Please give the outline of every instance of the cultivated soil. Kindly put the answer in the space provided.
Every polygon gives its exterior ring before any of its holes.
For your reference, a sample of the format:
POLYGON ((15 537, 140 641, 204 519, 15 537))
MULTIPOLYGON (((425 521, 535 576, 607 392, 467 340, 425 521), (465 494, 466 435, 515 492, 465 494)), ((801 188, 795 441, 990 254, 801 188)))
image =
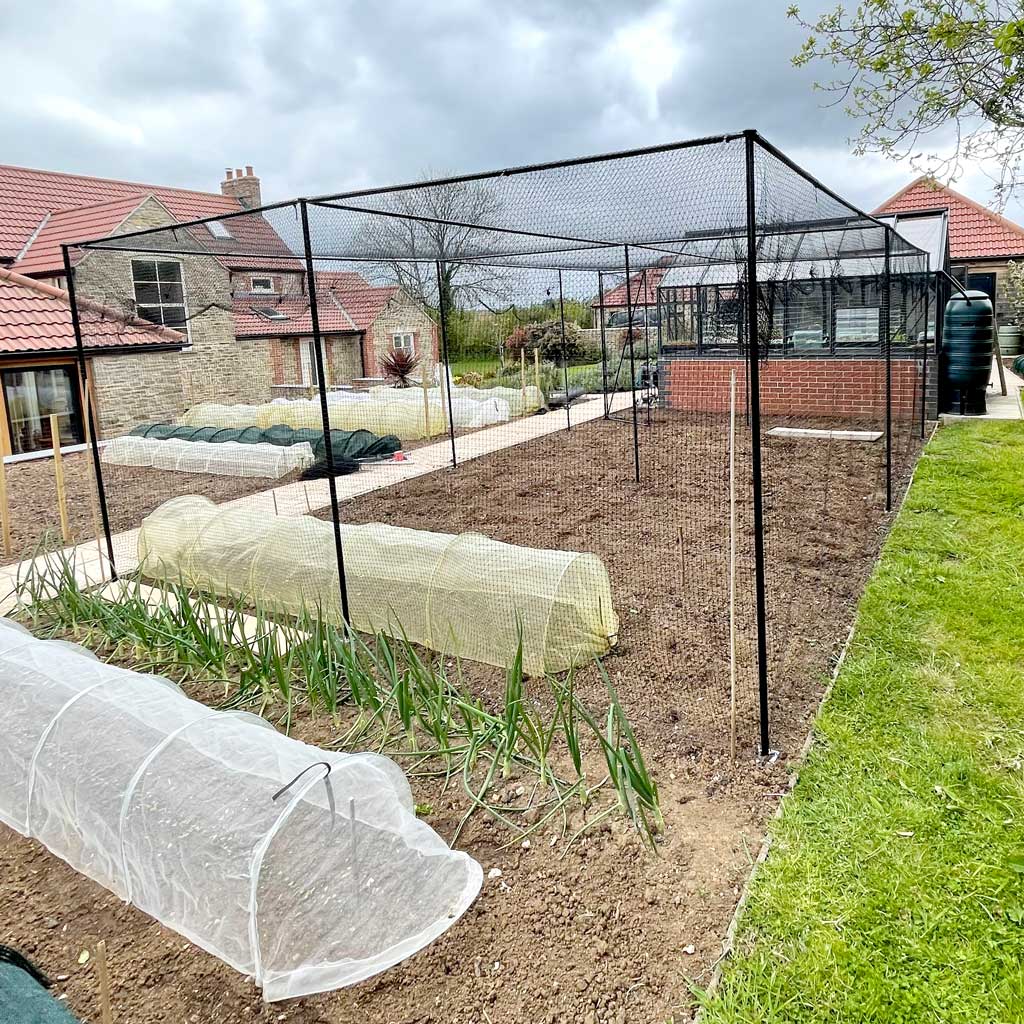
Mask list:
MULTIPOLYGON (((175 472, 149 468, 104 465, 103 472, 111 530, 116 533, 137 527, 143 518, 169 498, 187 494, 202 494, 219 503, 285 484, 299 477, 295 473, 277 480, 175 472)), ((30 557, 41 549, 63 546, 53 459, 46 458, 10 464, 5 468, 11 517, 11 555, 6 557, 0 547, 0 564, 8 564, 30 557)), ((84 543, 102 536, 91 452, 67 454, 63 460, 68 520, 72 543, 84 543)))
MULTIPOLYGON (((757 758, 757 679, 753 670, 753 574, 749 454, 742 430, 737 461, 737 754, 730 757, 729 566, 729 463, 726 423, 716 416, 687 419, 657 413, 640 427, 640 484, 634 481, 633 435, 629 423, 597 421, 344 503, 346 522, 378 521, 444 532, 473 530, 510 543, 594 552, 605 560, 621 625, 618 648, 606 663, 661 792, 666 828, 653 853, 620 818, 611 817, 570 847, 561 826, 536 831, 527 850, 492 818, 478 813, 463 831, 457 845, 501 876, 487 879, 478 901, 443 937, 405 963, 350 989, 267 1006, 250 981, 95 885, 35 844, 0 827, 0 936, 41 964, 82 1019, 99 1020, 93 966, 79 963, 80 950, 106 939, 117 1024, 292 1022, 299 1024, 505 1024, 688 1021, 694 1008, 691 987, 708 984, 741 890, 853 618, 855 605, 887 529, 882 446, 844 440, 765 440, 771 739, 777 758, 757 758)), ((448 838, 468 806, 459 786, 416 779, 413 792, 431 826, 448 838)), ((293 735, 326 745, 339 735, 329 718, 296 714, 293 735)), ((464 685, 489 701, 501 688, 501 672, 464 664, 464 685)), ((918 443, 901 436, 893 492, 901 494, 918 443)), ((581 695, 593 707, 605 707, 602 682, 592 670, 580 676, 581 695)), ((493 798, 517 802, 517 779, 503 780, 493 798)), ((213 702, 224 693, 207 687, 192 694, 213 702)), ((576 809, 567 835, 584 823, 584 811, 576 809)))

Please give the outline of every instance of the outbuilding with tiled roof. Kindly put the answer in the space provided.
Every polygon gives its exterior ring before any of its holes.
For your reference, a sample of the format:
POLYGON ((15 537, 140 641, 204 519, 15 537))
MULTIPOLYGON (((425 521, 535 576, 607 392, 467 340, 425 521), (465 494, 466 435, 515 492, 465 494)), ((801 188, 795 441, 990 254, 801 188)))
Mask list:
POLYGON ((922 176, 913 181, 890 198, 875 211, 876 215, 920 213, 938 210, 947 210, 949 249, 952 275, 968 287, 986 292, 993 299, 998 321, 1004 325, 1012 322, 1013 315, 1006 293, 1007 265, 1010 260, 1024 259, 1024 227, 928 176, 922 176))

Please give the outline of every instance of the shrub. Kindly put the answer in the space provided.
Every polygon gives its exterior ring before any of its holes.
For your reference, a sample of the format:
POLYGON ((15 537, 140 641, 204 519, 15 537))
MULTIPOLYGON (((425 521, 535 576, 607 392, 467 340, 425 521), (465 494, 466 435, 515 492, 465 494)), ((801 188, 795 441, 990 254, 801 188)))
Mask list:
POLYGON ((387 352, 381 359, 381 367, 385 376, 394 382, 395 388, 406 388, 412 386, 411 375, 419 365, 419 358, 408 351, 403 349, 394 349, 387 352))
POLYGON ((564 327, 564 341, 561 322, 557 320, 550 320, 542 323, 521 325, 512 331, 505 342, 506 352, 510 358, 518 359, 520 351, 525 349, 528 355, 536 348, 540 349, 542 359, 559 363, 566 359, 570 364, 587 361, 588 356, 581 329, 577 324, 566 320, 564 327))

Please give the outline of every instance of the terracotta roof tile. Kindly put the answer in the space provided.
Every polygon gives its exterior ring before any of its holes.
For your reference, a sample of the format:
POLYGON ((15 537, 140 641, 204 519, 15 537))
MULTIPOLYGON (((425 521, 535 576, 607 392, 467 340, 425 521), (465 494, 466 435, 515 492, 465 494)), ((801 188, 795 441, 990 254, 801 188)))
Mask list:
MULTIPOLYGON (((13 268, 19 273, 27 275, 45 273, 58 274, 63 272, 61 245, 111 235, 120 225, 145 199, 146 195, 137 194, 97 204, 54 213, 48 217, 13 268)), ((80 251, 70 250, 73 259, 81 255, 80 251)))
POLYGON ((237 212, 243 209, 236 199, 217 193, 211 193, 5 165, 0 165, 0 258, 15 258, 50 213, 88 206, 94 206, 114 200, 152 194, 164 204, 177 221, 187 221, 237 212))
POLYGON ((1024 228, 963 195, 926 177, 920 177, 898 192, 875 211, 876 214, 945 209, 949 210, 949 238, 951 260, 963 260, 1024 255, 1024 228))
MULTIPOLYGON (((17 353, 73 351, 76 347, 67 292, 0 267, 0 353, 17 353)), ((186 345, 184 334, 118 312, 97 302, 85 298, 77 300, 84 344, 90 350, 156 345, 186 345)))
MULTIPOLYGON (((374 287, 354 272, 320 272, 315 275, 320 326, 322 333, 365 332, 399 291, 397 287, 374 287)), ((257 294, 237 297, 233 300, 236 337, 251 337, 312 335, 312 324, 308 301, 305 297, 286 297, 277 299, 273 296, 257 294), (288 320, 270 320, 253 311, 261 308, 272 309, 287 316, 288 320)))
MULTIPOLYGON (((657 301, 657 290, 668 269, 667 267, 653 267, 629 277, 629 298, 631 306, 642 306, 655 305, 657 301)), ((627 306, 626 284, 624 283, 604 293, 604 307, 627 306)), ((593 302, 595 306, 600 303, 596 297, 593 302)))

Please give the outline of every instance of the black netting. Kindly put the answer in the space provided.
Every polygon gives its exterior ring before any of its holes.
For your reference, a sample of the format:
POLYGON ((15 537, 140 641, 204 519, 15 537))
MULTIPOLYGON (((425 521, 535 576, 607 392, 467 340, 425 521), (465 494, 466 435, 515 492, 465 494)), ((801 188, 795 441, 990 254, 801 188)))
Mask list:
MULTIPOLYGON (((489 662, 474 645, 480 635, 504 636, 569 551, 593 556, 594 571, 569 587, 575 637, 547 636, 528 664, 536 671, 563 669, 559 643, 602 658, 632 717, 686 755, 757 745, 764 684, 770 693, 771 743, 791 747, 799 740, 879 545, 888 509, 901 494, 923 435, 929 338, 934 318, 927 256, 890 227, 845 203, 758 139, 741 135, 635 153, 298 201, 189 225, 170 225, 157 209, 116 236, 73 249, 80 301, 169 328, 131 381, 123 356, 88 352, 96 420, 103 443, 141 432, 141 424, 170 423, 138 440, 213 445, 232 456, 178 469, 159 468, 150 452, 99 449, 116 564, 124 572, 138 567, 136 526, 166 500, 196 494, 282 523, 298 561, 336 559, 337 549, 303 521, 329 519, 343 553, 350 527, 371 522, 414 531, 402 543, 429 548, 439 535, 488 539, 457 625, 443 601, 418 644, 466 659, 466 680, 485 693, 500 685, 501 644, 489 662), (309 443, 314 461, 353 458, 356 472, 312 480, 256 455, 262 441, 279 448, 309 443), (502 593, 500 623, 473 602, 472 590, 502 593), (539 569, 523 570, 519 549, 548 551, 539 569), (342 431, 370 440, 356 455, 338 441, 342 431)), ((358 629, 387 625, 360 619, 366 580, 348 585, 343 557, 324 614, 348 613, 358 629)), ((402 588, 393 577, 394 549, 381 546, 380 586, 402 588)), ((580 685, 601 688, 597 670, 586 668, 580 685)))

